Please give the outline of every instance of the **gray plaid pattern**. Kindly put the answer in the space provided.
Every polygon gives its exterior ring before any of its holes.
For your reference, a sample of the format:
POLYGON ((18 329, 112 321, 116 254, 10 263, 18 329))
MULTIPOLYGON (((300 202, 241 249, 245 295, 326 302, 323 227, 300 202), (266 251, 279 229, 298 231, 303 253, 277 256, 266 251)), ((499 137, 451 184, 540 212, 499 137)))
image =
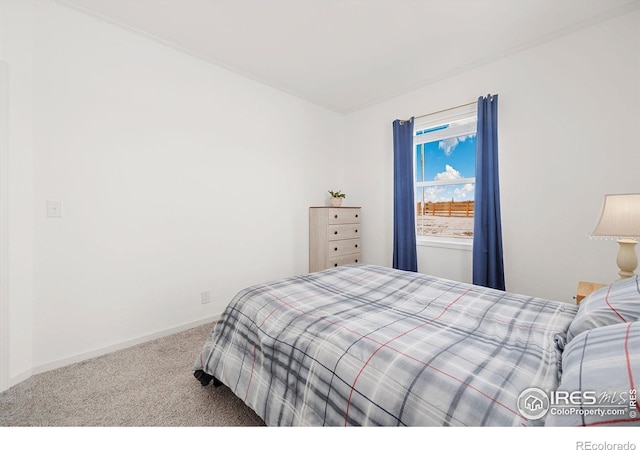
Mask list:
POLYGON ((226 309, 196 360, 194 370, 203 370, 225 384, 269 425, 292 426, 513 426, 542 424, 528 420, 517 411, 517 398, 524 389, 534 386, 547 390, 557 387, 559 355, 554 338, 558 333, 565 333, 577 309, 574 305, 544 300, 446 280, 421 274, 368 265, 352 265, 257 285, 239 292, 226 309))
POLYGON ((545 425, 550 426, 618 426, 624 425, 635 426, 640 425, 640 408, 637 400, 633 401, 638 387, 635 383, 640 383, 640 322, 629 322, 595 328, 581 333, 566 345, 563 355, 563 371, 562 380, 558 389, 567 392, 592 392, 596 400, 579 398, 578 402, 571 402, 566 408, 562 405, 563 414, 548 414, 545 425))

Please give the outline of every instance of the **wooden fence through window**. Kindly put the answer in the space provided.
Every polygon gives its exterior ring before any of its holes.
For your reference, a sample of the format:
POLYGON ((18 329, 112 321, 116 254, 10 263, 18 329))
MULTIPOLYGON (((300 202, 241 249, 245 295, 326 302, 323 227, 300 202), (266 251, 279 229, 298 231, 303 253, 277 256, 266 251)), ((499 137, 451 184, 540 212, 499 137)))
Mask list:
POLYGON ((466 201, 458 202, 450 201, 448 202, 428 202, 426 203, 418 202, 416 206, 417 208, 416 212, 418 216, 425 215, 439 216, 456 217, 474 217, 474 201, 466 201))

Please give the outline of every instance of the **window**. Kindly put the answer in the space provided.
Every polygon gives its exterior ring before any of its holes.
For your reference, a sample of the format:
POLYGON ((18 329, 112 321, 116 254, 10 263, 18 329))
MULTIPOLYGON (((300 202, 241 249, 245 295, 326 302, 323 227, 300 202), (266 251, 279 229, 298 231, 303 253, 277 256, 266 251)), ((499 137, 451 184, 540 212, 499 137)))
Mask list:
POLYGON ((414 122, 415 173, 416 233, 419 240, 427 237, 452 239, 471 240, 473 236, 474 215, 476 133, 477 111, 476 103, 426 116, 414 122))

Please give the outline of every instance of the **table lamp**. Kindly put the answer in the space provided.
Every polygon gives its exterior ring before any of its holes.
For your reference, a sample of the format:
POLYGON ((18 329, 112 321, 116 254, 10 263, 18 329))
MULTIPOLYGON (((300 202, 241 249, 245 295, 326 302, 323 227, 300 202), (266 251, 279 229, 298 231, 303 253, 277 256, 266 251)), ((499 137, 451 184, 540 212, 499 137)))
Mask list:
POLYGON ((599 220, 591 236, 616 239, 619 245, 619 250, 616 261, 619 268, 619 274, 621 279, 635 276, 634 270, 638 267, 638 261, 634 245, 638 243, 637 239, 640 235, 640 194, 609 194, 604 196, 602 207, 599 220))

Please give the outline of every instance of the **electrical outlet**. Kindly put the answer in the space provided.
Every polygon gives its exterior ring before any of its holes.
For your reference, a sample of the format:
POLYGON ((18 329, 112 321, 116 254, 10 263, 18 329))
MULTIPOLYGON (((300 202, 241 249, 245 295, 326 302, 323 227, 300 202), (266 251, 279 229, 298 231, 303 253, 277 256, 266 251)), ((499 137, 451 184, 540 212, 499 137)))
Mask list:
POLYGON ((52 218, 59 218, 63 216, 62 211, 62 201, 56 200, 46 200, 46 211, 47 217, 52 218))
POLYGON ((201 302, 202 304, 206 304, 210 303, 211 298, 211 294, 210 291, 203 291, 201 294, 201 302))

